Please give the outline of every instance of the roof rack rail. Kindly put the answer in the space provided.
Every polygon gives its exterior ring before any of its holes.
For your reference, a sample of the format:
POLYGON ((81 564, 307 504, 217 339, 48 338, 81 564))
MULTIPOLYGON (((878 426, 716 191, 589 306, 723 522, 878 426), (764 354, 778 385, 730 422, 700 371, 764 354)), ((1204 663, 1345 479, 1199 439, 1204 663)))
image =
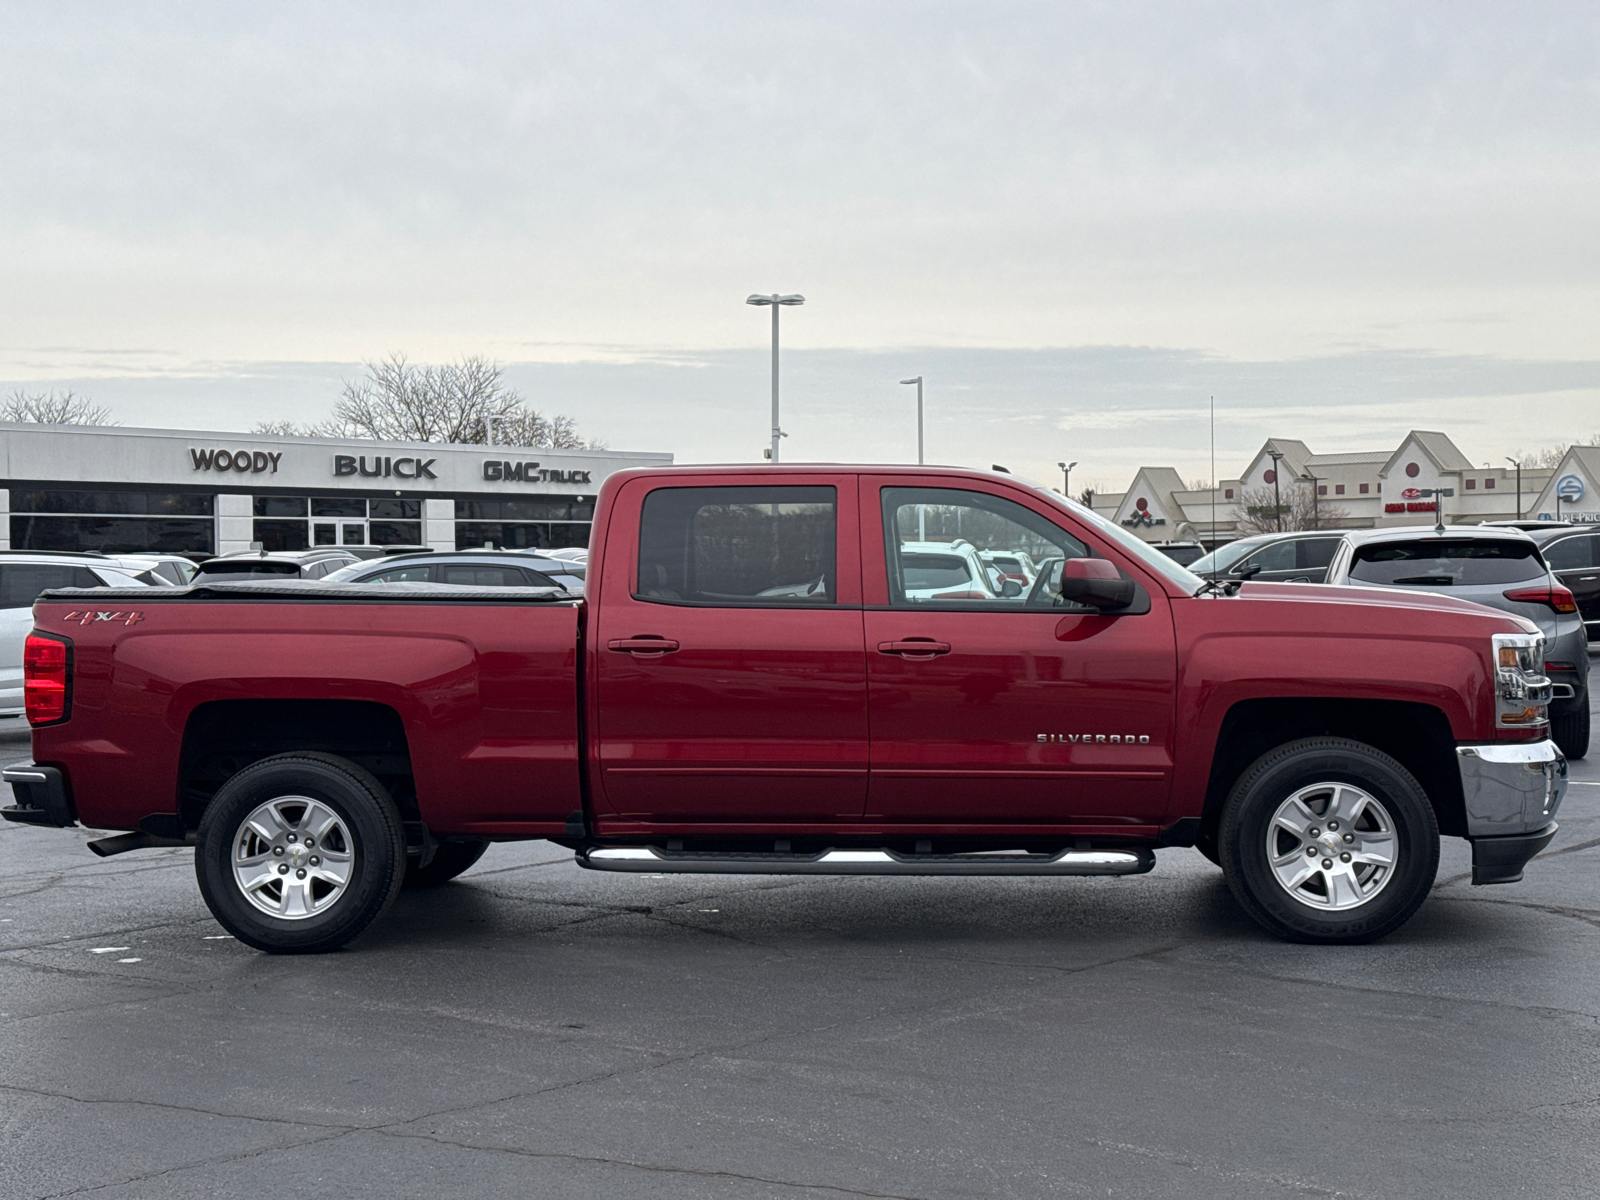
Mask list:
MULTIPOLYGON (((102 551, 91 551, 81 550, 77 551, 17 548, 0 550, 0 554, 11 554, 22 555, 102 558, 107 558, 111 556, 102 551)), ((127 554, 136 554, 140 552, 131 551, 127 554)))

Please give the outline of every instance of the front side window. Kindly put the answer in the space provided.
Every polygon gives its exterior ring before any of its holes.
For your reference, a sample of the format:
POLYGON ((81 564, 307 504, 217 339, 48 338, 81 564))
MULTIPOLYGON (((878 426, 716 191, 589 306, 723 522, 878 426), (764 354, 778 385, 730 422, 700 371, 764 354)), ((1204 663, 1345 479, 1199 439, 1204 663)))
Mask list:
POLYGON ((825 605, 837 602, 836 565, 837 497, 832 486, 657 488, 647 495, 642 508, 636 599, 710 605, 825 605))
POLYGON ((1277 571, 1294 570, 1296 566, 1296 553, 1294 541, 1271 542, 1234 567, 1234 573, 1251 568, 1257 568, 1261 571, 1277 571))
POLYGON ((949 603, 1001 608, 1060 607, 1060 564, 1066 558, 1090 557, 1087 546, 1042 516, 1010 500, 977 491, 933 488, 884 488, 882 498, 891 605, 902 607, 949 603))
POLYGON ((1398 586, 1463 586, 1508 584, 1547 578, 1547 571, 1533 543, 1508 540, 1426 540, 1362 545, 1356 549, 1349 577, 1362 582, 1398 586))
POLYGON ((430 568, 426 565, 412 565, 384 571, 362 579, 361 583, 383 583, 428 582, 430 568))

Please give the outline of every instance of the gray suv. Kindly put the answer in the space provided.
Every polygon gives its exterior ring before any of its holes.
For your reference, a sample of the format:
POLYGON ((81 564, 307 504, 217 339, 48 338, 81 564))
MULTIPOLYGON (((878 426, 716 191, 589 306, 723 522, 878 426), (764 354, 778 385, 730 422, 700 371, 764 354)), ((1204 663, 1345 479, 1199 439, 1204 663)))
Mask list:
POLYGON ((1327 583, 1426 590, 1485 605, 1533 621, 1545 636, 1545 669, 1554 686, 1550 707, 1551 737, 1568 758, 1584 758, 1589 742, 1588 642, 1584 624, 1573 596, 1552 573, 1533 538, 1520 530, 1482 526, 1444 529, 1402 528, 1346 533, 1327 575, 1327 583))

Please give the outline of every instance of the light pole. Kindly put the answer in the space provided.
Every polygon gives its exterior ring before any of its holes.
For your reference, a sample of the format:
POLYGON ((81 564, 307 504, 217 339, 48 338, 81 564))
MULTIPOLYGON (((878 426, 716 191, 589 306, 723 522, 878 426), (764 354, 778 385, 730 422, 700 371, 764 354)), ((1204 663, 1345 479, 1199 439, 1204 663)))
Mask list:
POLYGON ((775 294, 765 295, 752 294, 745 303, 756 306, 770 306, 772 310, 771 429, 771 445, 768 458, 775 464, 779 461, 779 451, 780 439, 785 436, 780 426, 779 411, 779 307, 784 306, 796 306, 804 303, 804 297, 798 294, 784 295, 775 294))
POLYGON ((1276 526, 1277 532, 1282 532, 1281 498, 1279 488, 1279 478, 1281 467, 1281 461, 1284 456, 1281 452, 1274 450, 1267 451, 1274 462, 1273 473, 1274 503, 1276 526))
POLYGON ((917 391, 917 461, 920 466, 924 463, 924 430, 923 407, 923 377, 919 375, 912 379, 906 379, 899 381, 903 385, 915 384, 917 391))
POLYGON ((1064 482, 1063 495, 1070 499, 1070 471, 1079 464, 1076 460, 1072 462, 1058 462, 1058 466, 1064 471, 1064 482))
POLYGON ((1311 484, 1313 500, 1313 512, 1312 525, 1313 529, 1320 530, 1320 517, 1318 497, 1318 486, 1321 482, 1320 478, 1306 471, 1301 478, 1311 484))
POLYGON ((1517 489, 1516 518, 1519 522, 1522 518, 1521 499, 1521 463, 1519 459, 1515 459, 1510 456, 1505 456, 1505 460, 1516 468, 1517 489))

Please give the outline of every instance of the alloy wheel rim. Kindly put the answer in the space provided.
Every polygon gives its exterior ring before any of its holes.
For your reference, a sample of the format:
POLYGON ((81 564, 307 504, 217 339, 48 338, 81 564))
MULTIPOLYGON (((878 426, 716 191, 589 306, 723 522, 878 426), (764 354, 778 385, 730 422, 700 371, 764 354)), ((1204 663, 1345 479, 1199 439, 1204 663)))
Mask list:
POLYGON ((1393 820, 1383 803, 1364 789, 1348 783, 1330 781, 1299 788, 1281 803, 1268 824, 1264 847, 1272 873, 1279 886, 1296 901, 1323 912, 1344 912, 1373 900, 1393 879, 1399 850, 1393 820))
POLYGON ((233 840, 231 862, 234 881, 247 901, 258 910, 277 919, 295 921, 320 915, 335 905, 347 889, 354 871, 354 843, 346 823, 325 802, 305 796, 283 796, 267 801, 250 812, 239 825, 233 840))

